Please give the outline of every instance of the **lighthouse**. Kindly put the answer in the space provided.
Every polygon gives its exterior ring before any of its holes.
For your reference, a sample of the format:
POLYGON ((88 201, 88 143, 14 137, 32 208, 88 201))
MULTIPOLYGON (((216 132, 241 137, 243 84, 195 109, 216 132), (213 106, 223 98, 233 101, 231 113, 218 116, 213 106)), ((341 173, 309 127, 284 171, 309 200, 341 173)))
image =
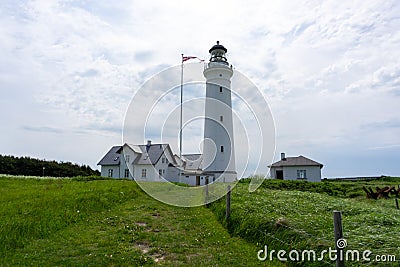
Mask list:
POLYGON ((232 65, 229 64, 226 57, 227 49, 217 41, 217 44, 212 47, 209 51, 210 55, 210 60, 205 66, 203 74, 206 79, 206 92, 205 111, 204 132, 203 155, 203 175, 208 176, 210 182, 216 181, 221 182, 233 182, 237 180, 237 174, 235 164, 234 135, 233 130, 232 108, 231 89, 231 78, 233 74, 232 65))

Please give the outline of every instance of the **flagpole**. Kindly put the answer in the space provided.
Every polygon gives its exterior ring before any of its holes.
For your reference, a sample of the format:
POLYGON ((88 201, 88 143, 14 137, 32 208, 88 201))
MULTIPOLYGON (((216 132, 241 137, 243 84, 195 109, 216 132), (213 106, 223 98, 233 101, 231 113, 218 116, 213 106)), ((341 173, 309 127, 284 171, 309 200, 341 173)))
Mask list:
POLYGON ((184 54, 182 52, 181 57, 181 75, 180 94, 180 137, 179 135, 180 141, 179 139, 180 145, 180 156, 179 154, 180 160, 180 167, 181 167, 179 171, 179 182, 181 182, 181 176, 183 163, 182 154, 182 129, 183 111, 183 105, 182 107, 183 101, 183 58, 184 54))

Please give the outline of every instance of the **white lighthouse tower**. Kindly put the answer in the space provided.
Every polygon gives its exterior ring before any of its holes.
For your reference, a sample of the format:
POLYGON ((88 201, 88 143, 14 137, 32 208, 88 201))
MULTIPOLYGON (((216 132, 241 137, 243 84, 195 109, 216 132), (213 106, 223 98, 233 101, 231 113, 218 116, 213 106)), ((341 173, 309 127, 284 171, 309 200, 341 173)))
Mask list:
POLYGON ((233 127, 232 111, 231 88, 231 78, 233 74, 232 66, 228 62, 225 56, 227 49, 218 42, 208 51, 211 55, 210 62, 206 64, 203 74, 206 79, 205 123, 204 128, 203 161, 203 174, 209 177, 210 182, 216 181, 223 182, 233 182, 238 179, 235 165, 235 161, 233 127))

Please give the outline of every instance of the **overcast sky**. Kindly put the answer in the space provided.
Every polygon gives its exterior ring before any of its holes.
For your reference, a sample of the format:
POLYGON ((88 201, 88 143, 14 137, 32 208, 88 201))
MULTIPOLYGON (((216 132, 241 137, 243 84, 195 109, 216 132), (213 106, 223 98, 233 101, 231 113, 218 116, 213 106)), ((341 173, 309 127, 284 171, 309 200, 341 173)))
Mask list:
MULTIPOLYGON (((276 153, 285 152, 287 156, 303 155, 324 164, 323 177, 370 175, 400 175, 400 1, 206 1, 77 1, 45 0, 33 1, 1 0, 0 5, 0 111, 1 129, 0 154, 37 157, 43 159, 74 162, 94 167, 111 146, 121 144, 124 116, 132 96, 145 81, 167 67, 179 64, 181 53, 208 59, 208 50, 218 39, 228 50, 228 60, 242 73, 251 79, 263 93, 272 110, 276 128, 276 153)), ((265 174, 269 163, 265 161, 265 174)))

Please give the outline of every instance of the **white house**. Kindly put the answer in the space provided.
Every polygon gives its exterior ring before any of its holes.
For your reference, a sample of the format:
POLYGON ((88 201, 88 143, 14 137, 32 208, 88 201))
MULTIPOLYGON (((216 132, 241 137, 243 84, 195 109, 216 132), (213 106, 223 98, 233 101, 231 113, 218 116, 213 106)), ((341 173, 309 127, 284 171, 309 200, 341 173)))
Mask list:
POLYGON ((168 144, 152 144, 150 140, 146 145, 139 145, 125 144, 121 146, 113 146, 98 163, 101 167, 101 176, 113 178, 122 178, 135 179, 136 181, 179 182, 194 186, 204 185, 215 181, 215 177, 211 175, 204 175, 202 171, 202 163, 203 159, 201 154, 194 154, 182 155, 182 161, 178 156, 173 154, 168 144), (180 168, 182 170, 179 175, 180 168))
POLYGON ((275 179, 290 180, 304 180, 314 182, 321 182, 321 171, 323 164, 317 162, 303 156, 293 157, 286 157, 285 153, 281 153, 281 160, 272 164, 273 165, 268 166, 270 169, 270 174, 271 178, 275 179))
POLYGON ((151 144, 151 140, 145 145, 139 145, 125 144, 121 146, 113 146, 99 162, 98 165, 101 165, 101 176, 115 178, 126 178, 150 181, 160 181, 162 178, 167 179, 171 176, 175 176, 173 172, 174 170, 170 168, 176 166, 175 158, 168 144, 151 144))

